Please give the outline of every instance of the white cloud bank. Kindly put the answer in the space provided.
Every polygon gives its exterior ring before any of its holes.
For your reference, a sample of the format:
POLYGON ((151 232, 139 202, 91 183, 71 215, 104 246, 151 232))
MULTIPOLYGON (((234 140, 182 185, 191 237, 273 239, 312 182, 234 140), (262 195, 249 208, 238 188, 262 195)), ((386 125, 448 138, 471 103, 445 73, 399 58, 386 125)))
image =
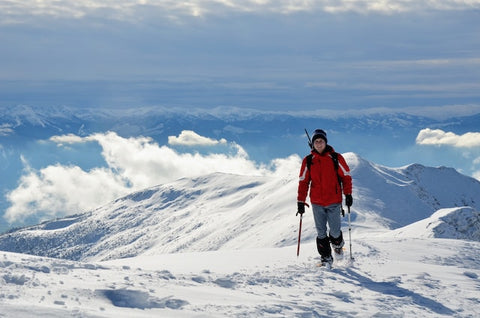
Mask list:
POLYGON ((446 132, 442 130, 438 129, 431 129, 427 128, 421 130, 417 136, 416 143, 420 145, 434 145, 438 146, 445 145, 461 148, 469 148, 480 147, 480 132, 469 132, 462 135, 458 135, 452 132, 446 132))
POLYGON ((183 131, 179 136, 168 138, 175 143, 194 145, 209 145, 226 144, 229 153, 213 153, 206 155, 195 153, 180 153, 169 147, 159 145, 149 137, 124 138, 113 132, 95 134, 85 137, 73 135, 54 136, 49 140, 60 146, 89 142, 97 142, 102 148, 102 155, 106 163, 106 167, 99 167, 86 171, 77 166, 51 165, 39 170, 32 169, 24 159, 25 170, 17 188, 5 195, 10 204, 4 216, 7 221, 11 223, 24 221, 28 218, 47 219, 69 215, 92 209, 131 192, 184 177, 191 177, 216 172, 231 173, 245 175, 272 175, 282 177, 289 177, 296 175, 301 159, 295 155, 282 159, 274 159, 269 167, 257 164, 249 159, 242 147, 234 143, 228 144, 223 138, 219 141, 201 136, 191 131, 183 131))
POLYGON ((418 145, 437 146, 447 146, 462 149, 461 155, 465 157, 475 158, 472 163, 472 176, 478 180, 480 180, 480 171, 478 168, 480 165, 480 132, 469 132, 462 135, 458 135, 452 132, 446 132, 440 129, 431 129, 427 128, 422 130, 417 134, 416 142, 418 145))

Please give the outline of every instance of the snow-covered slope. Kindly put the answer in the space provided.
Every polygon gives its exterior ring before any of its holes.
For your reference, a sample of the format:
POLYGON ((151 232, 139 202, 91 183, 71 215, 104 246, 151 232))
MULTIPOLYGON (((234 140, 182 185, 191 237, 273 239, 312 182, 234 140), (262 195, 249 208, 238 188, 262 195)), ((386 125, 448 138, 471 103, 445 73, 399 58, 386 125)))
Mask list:
POLYGON ((182 179, 172 183, 151 188, 124 197, 88 213, 57 220, 3 235, 0 249, 7 250, 15 246, 15 251, 71 259, 109 259, 133 256, 147 252, 151 254, 172 253, 183 251, 201 251, 266 246, 280 246, 294 243, 292 233, 296 226, 295 222, 285 222, 288 213, 290 221, 295 221, 294 209, 296 196, 293 183, 280 179, 270 180, 264 177, 251 177, 217 173, 193 179, 182 179))
POLYGON ((456 240, 407 238, 403 239, 355 235, 353 242, 354 262, 339 261, 331 272, 316 267, 316 249, 313 243, 302 244, 300 257, 296 257, 296 247, 231 250, 141 256, 105 262, 79 262, 4 252, 0 252, 0 312, 3 317, 93 317, 335 317, 478 317, 480 313, 478 297, 480 262, 478 255, 480 243, 456 240))
POLYGON ((470 240, 480 241, 480 212, 470 207, 464 207, 460 208, 448 208, 439 210, 429 217, 399 229, 389 232, 388 235, 392 235, 398 237, 404 237, 431 238, 429 237, 470 240))
POLYGON ((367 215, 371 213, 378 214, 386 219, 390 228, 398 228, 428 217, 435 211, 442 208, 469 206, 480 209, 480 182, 473 178, 467 177, 459 173, 453 168, 442 167, 436 168, 415 164, 399 168, 391 168, 379 165, 360 158, 354 154, 346 154, 346 158, 352 169, 352 174, 354 178, 355 193, 358 198, 354 208, 363 211, 367 215))
MULTIPOLYGON (((89 212, 6 233, 0 236, 0 250, 85 261, 116 259, 141 255, 156 255, 169 253, 243 249, 250 248, 282 247, 295 245, 299 219, 295 217, 297 178, 286 179, 270 176, 249 176, 215 173, 192 179, 187 178, 134 193, 89 212)), ((352 153, 344 155, 351 166, 354 183, 354 205, 352 209, 353 232, 360 234, 388 230, 390 225, 405 225, 428 217, 439 208, 449 208, 466 204, 478 210, 475 194, 480 193, 480 183, 451 169, 425 167, 417 165, 393 169, 373 164, 352 153)), ((303 239, 306 243, 316 237, 311 213, 306 213, 303 239)))

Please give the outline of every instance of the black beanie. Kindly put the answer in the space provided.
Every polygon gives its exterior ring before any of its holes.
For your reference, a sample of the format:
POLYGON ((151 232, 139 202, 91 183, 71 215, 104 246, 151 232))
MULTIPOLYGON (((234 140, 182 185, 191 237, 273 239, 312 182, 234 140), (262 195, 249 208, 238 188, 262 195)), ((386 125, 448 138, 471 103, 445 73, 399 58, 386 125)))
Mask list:
POLYGON ((312 137, 312 144, 314 143, 315 139, 320 138, 321 138, 326 142, 324 143, 328 143, 327 136, 326 132, 324 130, 320 129, 317 129, 313 132, 312 137))

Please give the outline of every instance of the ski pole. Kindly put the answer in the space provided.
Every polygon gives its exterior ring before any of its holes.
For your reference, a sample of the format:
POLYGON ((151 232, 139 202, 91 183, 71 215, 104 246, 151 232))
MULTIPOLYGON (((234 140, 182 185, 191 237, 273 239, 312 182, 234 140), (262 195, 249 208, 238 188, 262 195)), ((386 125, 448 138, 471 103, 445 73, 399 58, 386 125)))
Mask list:
POLYGON ((349 233, 349 237, 350 253, 350 259, 352 260, 354 259, 352 255, 352 247, 351 230, 351 225, 350 210, 350 206, 348 206, 348 221, 349 233))
POLYGON ((298 238, 297 253, 297 257, 299 256, 300 246, 301 237, 302 221, 303 215, 301 212, 300 216, 299 231, 298 238))

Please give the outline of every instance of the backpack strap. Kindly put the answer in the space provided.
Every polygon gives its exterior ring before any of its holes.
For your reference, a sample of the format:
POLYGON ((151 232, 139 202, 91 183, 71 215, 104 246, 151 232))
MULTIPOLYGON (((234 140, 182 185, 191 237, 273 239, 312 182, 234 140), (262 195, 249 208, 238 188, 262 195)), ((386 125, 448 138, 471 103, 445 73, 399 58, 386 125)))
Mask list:
POLYGON ((313 154, 310 154, 306 157, 307 161, 307 168, 309 171, 312 164, 313 154))
POLYGON ((333 160, 335 172, 336 172, 339 185, 342 187, 342 181, 338 172, 339 165, 338 158, 338 153, 336 152, 332 152, 331 155, 332 160, 333 160))
POLYGON ((338 171, 339 166, 338 159, 338 153, 336 152, 332 152, 331 155, 331 157, 333 161, 335 170, 338 171))
MULTIPOLYGON (((332 161, 333 159, 334 166, 337 176, 338 182, 342 191, 343 188, 343 184, 340 176, 338 172, 339 165, 338 158, 338 153, 336 152, 332 152, 331 155, 332 161)), ((342 217, 346 216, 345 215, 345 211, 342 205, 341 209, 342 217)))

